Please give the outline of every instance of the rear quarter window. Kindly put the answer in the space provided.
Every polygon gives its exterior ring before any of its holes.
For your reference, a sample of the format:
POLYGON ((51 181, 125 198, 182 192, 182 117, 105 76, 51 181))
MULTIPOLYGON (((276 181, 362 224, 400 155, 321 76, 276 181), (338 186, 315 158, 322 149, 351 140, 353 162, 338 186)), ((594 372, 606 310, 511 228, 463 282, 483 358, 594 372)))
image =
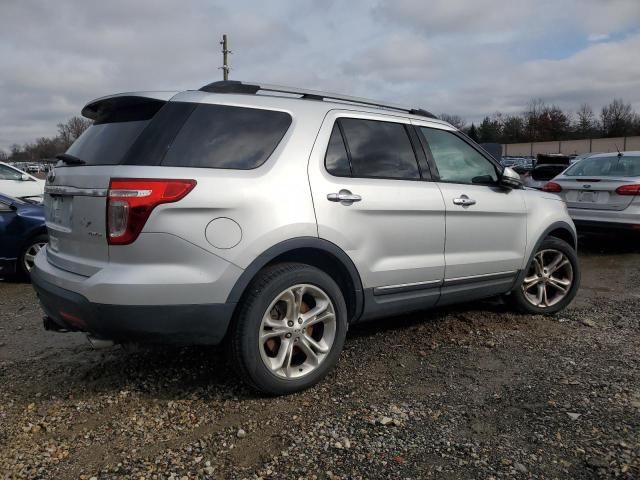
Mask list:
POLYGON ((267 160, 283 138, 291 123, 291 116, 285 112, 219 105, 199 104, 179 131, 161 164, 165 166, 197 167, 246 170, 257 168, 267 160))

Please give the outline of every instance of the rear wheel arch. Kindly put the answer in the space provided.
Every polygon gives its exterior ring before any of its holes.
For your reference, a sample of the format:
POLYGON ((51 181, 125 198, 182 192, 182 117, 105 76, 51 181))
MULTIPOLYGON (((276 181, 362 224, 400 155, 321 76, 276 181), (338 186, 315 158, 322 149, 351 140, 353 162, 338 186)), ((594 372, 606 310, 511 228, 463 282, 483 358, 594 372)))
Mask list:
POLYGON ((315 237, 300 237, 282 242, 271 247, 256 258, 244 271, 232 289, 227 299, 227 303, 239 303, 252 280, 265 268, 278 263, 293 262, 307 264, 315 267, 330 275, 340 288, 343 294, 347 308, 348 320, 351 324, 360 317, 363 309, 363 287, 358 271, 349 256, 341 249, 331 242, 315 237))

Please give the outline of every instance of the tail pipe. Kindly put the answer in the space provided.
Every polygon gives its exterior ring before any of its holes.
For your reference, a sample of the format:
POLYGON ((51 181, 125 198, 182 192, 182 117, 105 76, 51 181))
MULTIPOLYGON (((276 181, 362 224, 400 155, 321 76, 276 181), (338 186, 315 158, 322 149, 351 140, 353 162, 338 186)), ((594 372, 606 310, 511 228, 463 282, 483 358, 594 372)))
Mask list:
POLYGON ((63 327, 62 327, 54 321, 48 316, 44 316, 43 319, 43 325, 46 331, 52 331, 62 333, 66 333, 72 331, 63 327))
POLYGON ((102 339, 91 336, 92 335, 87 335, 87 339, 92 348, 95 350, 113 347, 116 343, 112 340, 102 339))

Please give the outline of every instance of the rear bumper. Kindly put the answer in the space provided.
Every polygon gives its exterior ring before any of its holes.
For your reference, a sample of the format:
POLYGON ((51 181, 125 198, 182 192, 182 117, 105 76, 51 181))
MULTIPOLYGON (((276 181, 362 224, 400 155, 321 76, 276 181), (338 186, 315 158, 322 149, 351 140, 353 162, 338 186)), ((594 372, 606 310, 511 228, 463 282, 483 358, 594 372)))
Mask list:
POLYGON ((95 337, 122 342, 189 344, 218 344, 224 338, 236 304, 227 303, 215 304, 151 305, 115 305, 95 303, 75 292, 61 288, 43 279, 36 268, 31 275, 32 284, 36 291, 45 314, 61 329, 91 333, 95 337))
POLYGON ((622 211, 581 209, 569 208, 569 213, 577 228, 596 228, 600 229, 604 228, 623 229, 640 229, 640 207, 634 203, 622 211))

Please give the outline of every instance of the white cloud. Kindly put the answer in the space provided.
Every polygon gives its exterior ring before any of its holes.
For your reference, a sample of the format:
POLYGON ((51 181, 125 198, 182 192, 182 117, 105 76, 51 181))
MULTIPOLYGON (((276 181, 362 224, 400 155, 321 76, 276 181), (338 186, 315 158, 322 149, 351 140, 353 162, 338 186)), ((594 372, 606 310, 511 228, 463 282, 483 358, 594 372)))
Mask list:
POLYGON ((80 0, 49 2, 25 0, 0 3, 0 59, 0 149, 55 133, 56 124, 78 113, 87 100, 116 91, 196 88, 220 77, 220 35, 227 32, 230 38, 232 77, 335 91, 420 106, 433 111, 458 114, 471 121, 498 110, 513 112, 522 110, 531 97, 538 97, 574 109, 582 102, 590 102, 595 109, 618 96, 640 107, 640 73, 636 58, 639 50, 640 0, 474 0, 393 0, 353 0, 346 2, 312 0, 260 2, 256 0, 175 2, 170 0, 88 2, 80 0))

